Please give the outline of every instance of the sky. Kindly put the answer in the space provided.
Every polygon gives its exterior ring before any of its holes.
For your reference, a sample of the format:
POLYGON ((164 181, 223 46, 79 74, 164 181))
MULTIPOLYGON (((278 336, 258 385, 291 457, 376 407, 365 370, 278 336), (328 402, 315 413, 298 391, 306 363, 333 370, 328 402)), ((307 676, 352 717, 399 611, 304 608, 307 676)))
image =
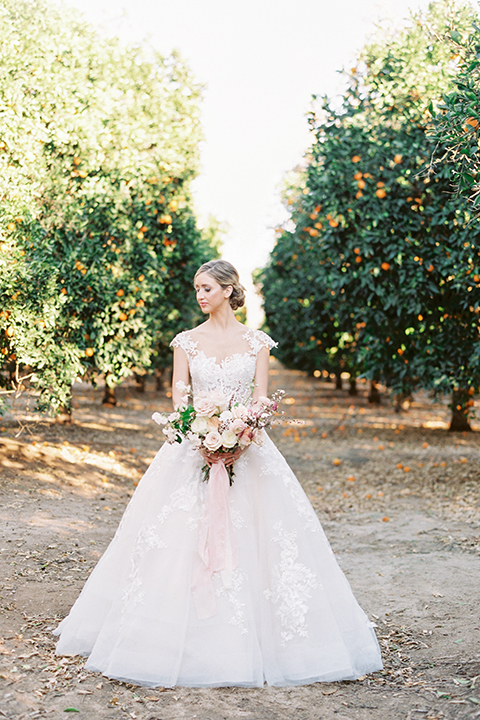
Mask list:
POLYGON ((342 92, 342 81, 338 70, 354 66, 356 54, 378 25, 399 25, 410 12, 428 6, 427 0, 251 0, 64 0, 65 4, 74 6, 106 34, 115 35, 125 42, 148 42, 165 55, 177 48, 188 62, 197 80, 205 86, 202 117, 205 139, 201 150, 202 169, 192 188, 200 224, 211 214, 230 227, 221 254, 236 266, 247 289, 248 325, 257 328, 261 320, 261 303, 251 284, 251 271, 265 264, 274 242, 274 227, 287 218, 280 200, 281 183, 286 173, 300 163, 310 141, 306 116, 310 107, 312 94, 335 96, 342 92))

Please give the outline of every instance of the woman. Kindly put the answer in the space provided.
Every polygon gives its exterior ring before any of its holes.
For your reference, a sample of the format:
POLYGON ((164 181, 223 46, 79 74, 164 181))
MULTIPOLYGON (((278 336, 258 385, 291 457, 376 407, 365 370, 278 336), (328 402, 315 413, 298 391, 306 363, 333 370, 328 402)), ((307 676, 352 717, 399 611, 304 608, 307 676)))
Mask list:
MULTIPOLYGON (((356 678, 382 667, 380 652, 371 623, 359 607, 335 559, 315 513, 293 473, 267 435, 262 445, 251 445, 241 453, 222 455, 226 465, 234 463, 235 481, 227 494, 230 529, 223 538, 228 557, 217 572, 209 574, 200 544, 207 517, 209 483, 202 482, 202 465, 215 463, 216 456, 204 457, 187 442, 162 447, 135 491, 113 539, 68 616, 54 632, 60 636, 56 653, 89 655, 85 668, 100 671, 107 676, 148 686, 233 686, 294 685, 356 678)), ((192 383, 194 398, 218 390, 241 398, 254 382, 253 400, 267 394, 269 350, 276 344, 262 331, 248 330, 235 319, 234 310, 244 304, 244 290, 231 263, 216 259, 201 266, 194 277, 197 299, 208 320, 192 330, 180 333, 174 340, 173 404, 181 404, 182 384, 192 383)))

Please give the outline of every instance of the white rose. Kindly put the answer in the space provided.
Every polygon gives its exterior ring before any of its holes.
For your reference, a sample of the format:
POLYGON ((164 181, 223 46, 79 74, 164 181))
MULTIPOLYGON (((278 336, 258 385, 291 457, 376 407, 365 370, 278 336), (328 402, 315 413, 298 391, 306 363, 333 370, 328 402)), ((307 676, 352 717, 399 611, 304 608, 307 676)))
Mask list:
POLYGON ((237 437, 235 433, 231 430, 227 429, 221 435, 221 439, 223 447, 229 449, 234 447, 237 443, 237 437))
POLYGON ((204 417, 196 417, 193 421, 191 425, 191 431, 199 434, 203 435, 207 433, 209 428, 208 429, 207 419, 204 417))
POLYGON ((226 410, 222 412, 219 417, 222 422, 226 422, 232 419, 233 417, 232 413, 230 410, 226 410))
POLYGON ((220 435, 217 431, 213 431, 208 433, 204 439, 203 444, 208 451, 213 452, 217 450, 222 444, 222 440, 220 435))
POLYGON ((173 422, 176 421, 180 419, 180 414, 177 412, 173 412, 167 417, 167 421, 169 422, 173 422))
POLYGON ((168 422, 167 418, 163 415, 157 412, 156 412, 152 414, 152 418, 156 423, 160 425, 164 425, 168 422))
POLYGON ((194 400, 194 407, 198 416, 210 417, 214 415, 217 409, 216 404, 209 399, 211 398, 199 397, 194 400))

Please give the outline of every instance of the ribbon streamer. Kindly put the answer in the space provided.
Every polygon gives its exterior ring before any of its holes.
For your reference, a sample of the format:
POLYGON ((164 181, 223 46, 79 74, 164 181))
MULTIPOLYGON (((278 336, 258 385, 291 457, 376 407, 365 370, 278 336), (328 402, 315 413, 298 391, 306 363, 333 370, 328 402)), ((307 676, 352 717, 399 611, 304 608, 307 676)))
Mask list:
POLYGON ((216 614, 216 600, 212 577, 214 572, 221 572, 225 587, 230 587, 232 572, 237 566, 237 556, 230 513, 229 498, 229 491, 230 483, 228 474, 223 461, 219 460, 211 466, 207 485, 205 510, 199 534, 198 554, 202 563, 195 574, 192 585, 192 591, 198 619, 206 619, 216 614))

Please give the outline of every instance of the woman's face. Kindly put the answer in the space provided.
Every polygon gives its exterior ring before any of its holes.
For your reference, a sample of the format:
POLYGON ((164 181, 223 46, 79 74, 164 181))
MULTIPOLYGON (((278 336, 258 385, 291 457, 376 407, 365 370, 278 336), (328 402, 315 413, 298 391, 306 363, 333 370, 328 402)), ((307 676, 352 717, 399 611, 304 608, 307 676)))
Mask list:
POLYGON ((231 293, 231 287, 226 288, 222 288, 220 284, 208 273, 204 272, 197 275, 195 279, 195 288, 197 301, 201 308, 203 313, 210 313, 214 312, 225 303, 228 303, 228 299, 231 293))

